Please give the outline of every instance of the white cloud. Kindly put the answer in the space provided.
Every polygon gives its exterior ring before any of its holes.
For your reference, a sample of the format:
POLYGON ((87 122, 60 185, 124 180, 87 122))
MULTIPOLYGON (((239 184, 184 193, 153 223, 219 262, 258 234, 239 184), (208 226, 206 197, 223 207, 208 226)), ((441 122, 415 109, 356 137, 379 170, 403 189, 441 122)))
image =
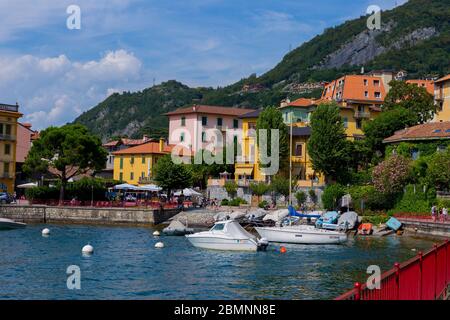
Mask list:
POLYGON ((93 60, 85 62, 77 61, 72 61, 65 55, 41 58, 30 55, 26 55, 14 57, 0 57, 0 101, 4 103, 12 103, 19 102, 21 111, 24 115, 24 120, 31 122, 35 128, 44 128, 50 125, 60 125, 71 121, 83 111, 90 108, 114 92, 120 92, 118 87, 128 90, 133 90, 137 88, 142 80, 142 62, 131 53, 124 50, 108 52, 98 60, 93 60))

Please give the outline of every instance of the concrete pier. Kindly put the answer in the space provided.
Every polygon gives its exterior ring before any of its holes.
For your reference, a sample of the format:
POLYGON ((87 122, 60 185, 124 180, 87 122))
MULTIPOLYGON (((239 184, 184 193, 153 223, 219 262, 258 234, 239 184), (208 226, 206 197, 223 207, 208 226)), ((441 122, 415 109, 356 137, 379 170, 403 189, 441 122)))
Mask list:
POLYGON ((159 224, 169 219, 178 213, 178 209, 163 210, 142 208, 107 208, 85 207, 59 207, 36 205, 0 205, 0 217, 12 219, 16 221, 30 223, 78 223, 101 224, 159 224))
POLYGON ((396 217, 404 226, 408 231, 413 232, 437 236, 450 237, 450 221, 442 222, 438 221, 434 222, 430 219, 422 219, 411 217, 396 217))

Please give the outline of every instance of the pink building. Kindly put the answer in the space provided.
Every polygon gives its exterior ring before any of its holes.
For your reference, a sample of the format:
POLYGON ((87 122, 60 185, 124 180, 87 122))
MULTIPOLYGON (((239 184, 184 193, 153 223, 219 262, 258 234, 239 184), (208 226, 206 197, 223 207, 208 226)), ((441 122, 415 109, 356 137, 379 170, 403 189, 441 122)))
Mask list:
POLYGON ((32 125, 29 123, 20 123, 19 121, 17 128, 17 132, 16 153, 16 163, 24 163, 32 144, 32 138, 36 132, 31 129, 32 125))
POLYGON ((169 144, 177 145, 182 144, 193 154, 202 149, 207 149, 214 152, 212 146, 217 140, 217 144, 224 146, 231 142, 226 139, 238 139, 242 129, 242 120, 238 117, 254 110, 250 109, 199 105, 194 105, 189 107, 179 109, 165 114, 169 117, 169 144))

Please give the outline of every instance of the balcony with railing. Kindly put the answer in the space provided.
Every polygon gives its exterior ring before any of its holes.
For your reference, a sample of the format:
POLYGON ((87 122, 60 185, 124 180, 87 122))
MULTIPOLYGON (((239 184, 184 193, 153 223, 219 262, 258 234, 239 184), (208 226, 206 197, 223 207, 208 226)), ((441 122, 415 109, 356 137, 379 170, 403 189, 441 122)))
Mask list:
POLYGON ((9 179, 13 178, 13 175, 7 172, 2 173, 0 174, 0 178, 9 179))
POLYGON ((18 111, 19 106, 16 104, 17 105, 0 104, 0 111, 19 112, 18 111))
POLYGON ((362 111, 355 111, 354 118, 359 119, 365 119, 370 118, 370 112, 362 111))
POLYGON ((16 139, 17 138, 13 135, 9 134, 0 134, 0 140, 5 141, 5 140, 8 141, 15 141, 16 139))
POLYGON ((138 183, 141 184, 150 184, 154 183, 153 179, 150 177, 139 177, 138 183))

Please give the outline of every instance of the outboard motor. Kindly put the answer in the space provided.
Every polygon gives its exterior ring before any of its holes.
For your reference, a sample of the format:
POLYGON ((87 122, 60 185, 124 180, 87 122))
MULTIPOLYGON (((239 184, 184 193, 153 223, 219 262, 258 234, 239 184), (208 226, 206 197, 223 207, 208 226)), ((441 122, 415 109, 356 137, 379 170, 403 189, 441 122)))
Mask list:
POLYGON ((262 239, 258 239, 257 243, 258 247, 258 251, 266 251, 267 248, 269 244, 268 240, 265 238, 260 238, 262 239))

